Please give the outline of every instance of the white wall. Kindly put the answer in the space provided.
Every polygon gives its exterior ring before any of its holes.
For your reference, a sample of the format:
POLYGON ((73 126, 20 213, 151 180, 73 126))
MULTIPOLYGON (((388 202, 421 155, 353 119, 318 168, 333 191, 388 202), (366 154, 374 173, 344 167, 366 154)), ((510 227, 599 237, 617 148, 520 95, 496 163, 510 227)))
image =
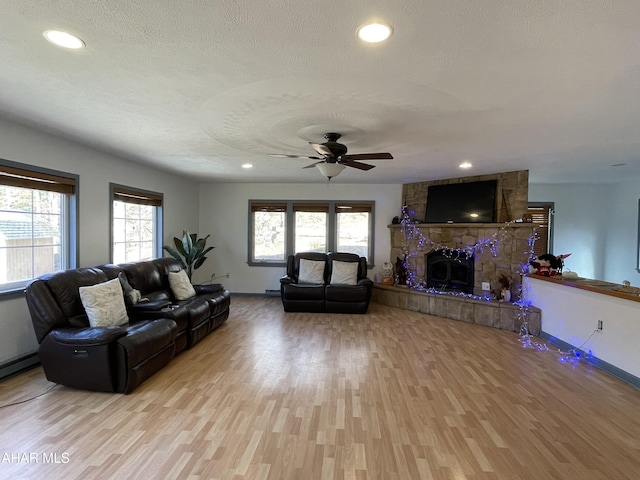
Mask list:
POLYGON ((605 267, 605 279, 617 283, 628 280, 635 286, 640 286, 640 273, 636 270, 637 264, 639 218, 638 205, 640 197, 640 180, 636 179, 616 184, 612 192, 610 204, 607 213, 609 221, 606 231, 605 267))
POLYGON ((611 192, 614 187, 610 185, 572 184, 530 184, 529 189, 529 202, 553 202, 555 213, 553 220, 553 249, 552 253, 556 255, 568 253, 573 254, 565 262, 565 268, 576 272, 583 277, 601 279, 605 280, 607 275, 605 270, 608 226, 611 212, 611 192))
POLYGON ((267 290, 280 290, 279 278, 285 273, 285 267, 269 267, 257 266, 251 267, 247 264, 248 254, 248 199, 282 200, 375 200, 375 251, 374 258, 375 268, 369 274, 370 279, 382 269, 382 263, 389 260, 390 250, 390 234, 387 225, 391 223, 393 217, 400 215, 402 185, 295 184, 248 184, 205 184, 200 186, 200 235, 212 234, 210 244, 216 247, 205 264, 194 275, 194 281, 207 281, 212 273, 219 275, 230 272, 230 279, 219 279, 231 292, 248 293, 263 293, 267 290))
MULTIPOLYGON (((79 266, 92 266, 108 262, 110 249, 109 226, 109 182, 164 193, 164 245, 175 235, 179 235, 183 229, 198 230, 198 184, 155 169, 150 176, 150 167, 103 153, 87 147, 32 129, 4 119, 0 119, 0 157, 12 161, 76 174, 80 175, 78 196, 79 204, 79 266)), ((0 297, 0 364, 24 356, 36 350, 37 346, 26 304, 23 296, 0 297)))
POLYGON ((614 184, 530 184, 529 189, 529 202, 555 202, 553 254, 573 253, 565 262, 566 267, 577 272, 580 276, 599 279, 617 283, 628 280, 635 286, 640 286, 640 274, 637 270, 638 239, 639 219, 638 204, 640 197, 640 182, 637 178, 614 184))
POLYGON ((640 303, 607 295, 592 292, 539 279, 532 276, 524 278, 524 289, 526 297, 533 305, 541 309, 542 331, 575 347, 579 347, 585 351, 591 351, 593 356, 625 371, 636 377, 640 377, 640 352, 637 347, 640 339, 637 323, 640 313, 640 303), (603 329, 589 338, 596 328, 598 320, 603 320, 603 329))

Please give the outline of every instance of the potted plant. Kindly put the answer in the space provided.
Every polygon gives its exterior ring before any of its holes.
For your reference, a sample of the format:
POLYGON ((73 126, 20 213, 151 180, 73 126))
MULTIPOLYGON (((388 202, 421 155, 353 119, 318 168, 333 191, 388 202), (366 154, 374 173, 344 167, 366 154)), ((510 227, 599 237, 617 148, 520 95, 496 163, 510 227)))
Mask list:
POLYGON ((198 269, 207 259, 206 254, 216 247, 210 247, 206 248, 206 243, 210 235, 199 239, 196 233, 192 234, 185 230, 181 238, 177 237, 172 238, 176 248, 167 245, 163 246, 163 250, 167 251, 170 255, 180 262, 181 266, 186 272, 191 281, 193 270, 198 269))

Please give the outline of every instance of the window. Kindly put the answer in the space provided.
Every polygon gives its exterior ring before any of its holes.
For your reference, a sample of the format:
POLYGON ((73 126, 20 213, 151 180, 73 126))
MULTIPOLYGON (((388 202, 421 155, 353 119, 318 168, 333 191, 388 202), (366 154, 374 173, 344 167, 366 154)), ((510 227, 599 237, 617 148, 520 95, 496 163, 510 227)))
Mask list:
POLYGON ((44 274, 74 267, 76 263, 75 243, 76 233, 76 209, 75 194, 77 183, 77 176, 2 160, 0 160, 0 291, 10 291, 23 288, 30 280, 44 274))
POLYGON ((357 205, 347 204, 336 204, 335 208, 337 221, 336 236, 336 251, 356 253, 369 259, 369 252, 371 233, 371 206, 366 204, 357 205))
POLYGON ((248 264, 253 265, 285 265, 287 256, 302 251, 325 252, 334 251, 355 253, 368 259, 368 264, 372 267, 373 249, 373 231, 374 227, 373 216, 374 202, 320 201, 273 201, 249 200, 249 247, 248 264))
POLYGON ((116 264, 153 259, 161 256, 162 230, 162 194, 135 189, 114 184, 110 184, 112 203, 112 262, 116 264))
POLYGON ((253 235, 253 239, 250 257, 250 263, 281 263, 286 261, 286 250, 285 246, 286 226, 286 213, 287 207, 286 203, 255 203, 250 206, 251 218, 250 224, 252 228, 253 235))
POLYGON ((324 204, 293 204, 294 216, 294 252, 306 251, 313 252, 327 252, 327 247, 328 205, 324 204))
POLYGON ((552 229, 553 203, 543 203, 533 202, 529 203, 527 212, 532 218, 532 223, 535 225, 538 236, 534 246, 534 255, 538 256, 552 251, 552 229))

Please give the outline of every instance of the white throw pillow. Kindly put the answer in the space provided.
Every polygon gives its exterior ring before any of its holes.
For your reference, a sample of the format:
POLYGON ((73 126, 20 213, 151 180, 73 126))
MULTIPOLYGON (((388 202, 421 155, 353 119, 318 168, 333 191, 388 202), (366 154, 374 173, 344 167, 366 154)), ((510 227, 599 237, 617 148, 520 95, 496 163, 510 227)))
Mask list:
POLYGON ((181 270, 178 272, 169 272, 168 274, 169 284, 174 295, 177 300, 185 300, 196 295, 195 289, 191 283, 185 270, 181 270))
POLYGON ((298 279, 298 283, 324 284, 324 277, 325 261, 316 261, 305 259, 300 259, 300 263, 298 279))
POLYGON ((345 262, 333 260, 332 265, 332 269, 331 284, 340 284, 357 285, 358 262, 345 262))
POLYGON ((126 309, 122 288, 119 279, 117 278, 109 281, 91 286, 79 287, 79 294, 84 308, 87 314, 90 326, 94 327, 115 326, 127 323, 129 320, 126 309))

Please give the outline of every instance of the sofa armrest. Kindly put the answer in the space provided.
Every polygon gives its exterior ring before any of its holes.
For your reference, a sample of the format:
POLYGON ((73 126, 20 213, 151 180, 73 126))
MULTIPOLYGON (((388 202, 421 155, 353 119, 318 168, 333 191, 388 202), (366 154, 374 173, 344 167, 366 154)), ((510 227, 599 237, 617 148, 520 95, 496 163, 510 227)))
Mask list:
POLYGON ((368 278, 364 278, 364 279, 359 280, 357 284, 360 285, 365 285, 371 287, 373 286, 373 282, 372 280, 368 278))
POLYGON ((224 290, 223 284, 195 284, 193 286, 195 291, 197 295, 215 293, 220 292, 224 290))
POLYGON ((113 342, 123 336, 127 335, 127 330, 119 326, 109 326, 107 327, 68 328, 60 328, 52 330, 48 336, 53 340, 61 344, 67 345, 88 346, 105 345, 113 342))
POLYGON ((285 275, 280 278, 280 283, 283 284, 293 284, 297 283, 297 280, 294 278, 288 275, 285 275))
POLYGON ((135 304, 127 306, 127 310, 135 316, 136 313, 158 311, 171 305, 171 302, 168 300, 157 300, 155 301, 142 301, 135 304))

